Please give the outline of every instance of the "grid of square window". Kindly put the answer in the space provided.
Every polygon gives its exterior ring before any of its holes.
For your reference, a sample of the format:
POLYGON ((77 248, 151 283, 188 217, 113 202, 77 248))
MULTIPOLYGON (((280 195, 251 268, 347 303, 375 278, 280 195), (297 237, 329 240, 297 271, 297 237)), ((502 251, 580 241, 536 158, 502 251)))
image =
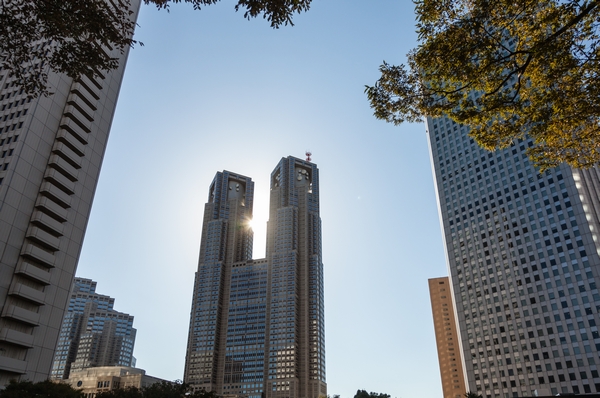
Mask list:
POLYGON ((540 174, 529 161, 525 150, 533 144, 528 140, 515 141, 511 147, 493 152, 483 151, 468 135, 468 128, 445 118, 428 120, 431 154, 434 164, 438 202, 443 220, 444 235, 464 357, 468 388, 486 397, 498 396, 502 397, 600 392, 600 380, 597 367, 600 338, 597 327, 600 298, 597 287, 597 267, 600 263, 583 205, 570 168, 560 167, 540 174))
POLYGON ((19 136, 22 132, 29 110, 29 105, 32 100, 24 92, 24 90, 17 85, 15 79, 3 73, 0 68, 0 86, 2 89, 0 96, 0 186, 10 166, 10 162, 19 142, 19 136))

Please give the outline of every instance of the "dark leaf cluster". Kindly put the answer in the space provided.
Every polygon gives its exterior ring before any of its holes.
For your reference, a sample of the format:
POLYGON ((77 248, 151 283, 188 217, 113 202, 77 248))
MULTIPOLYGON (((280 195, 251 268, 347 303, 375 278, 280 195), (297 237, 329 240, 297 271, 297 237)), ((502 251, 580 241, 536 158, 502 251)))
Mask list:
POLYGON ((2 70, 15 77, 17 84, 31 95, 48 94, 47 79, 50 70, 67 74, 73 78, 82 75, 97 76, 104 71, 115 69, 118 65, 118 58, 114 55, 115 51, 122 52, 136 42, 132 38, 135 23, 131 19, 130 0, 1 0, 0 5, 0 66, 2 70))
MULTIPOLYGON (((292 16, 297 13, 308 11, 312 0, 239 0, 235 6, 235 11, 244 10, 244 18, 248 19, 257 17, 262 15, 270 24, 272 28, 278 28, 283 25, 293 25, 292 16)), ((160 8, 168 9, 170 3, 179 3, 183 2, 192 4, 194 8, 198 10, 203 6, 214 4, 221 0, 143 0, 147 4, 153 4, 160 8)))
MULTIPOLYGON (((64 73, 74 78, 84 75, 97 78, 105 73, 118 67, 118 55, 136 43, 133 37, 135 23, 132 19, 131 0, 0 0, 0 73, 5 72, 14 77, 16 84, 31 96, 52 94, 48 84, 48 73, 53 72, 64 73)), ((248 19, 261 16, 269 22, 271 27, 278 28, 283 25, 293 25, 292 18, 294 14, 306 11, 310 8, 311 0, 238 0, 234 10, 244 10, 244 17, 248 19)), ((171 3, 191 3, 195 9, 218 2, 220 0, 144 0, 144 4, 152 4, 161 9, 168 9, 171 3)))
POLYGON ((198 390, 194 391, 190 386, 184 383, 176 382, 172 383, 166 382, 157 383, 141 388, 129 387, 98 393, 95 398, 219 398, 215 392, 208 392, 204 390, 198 390))
POLYGON ((73 389, 70 385, 48 381, 39 382, 35 383, 28 381, 17 382, 13 380, 2 390, 0 390, 0 398, 73 398, 84 398, 84 394, 77 390, 73 389))
POLYGON ((355 398, 391 398, 391 396, 387 394, 371 392, 369 393, 365 390, 357 390, 357 392, 354 397, 355 398))
MULTIPOLYGON (((131 387, 119 388, 108 391, 101 392, 96 394, 96 398, 219 398, 215 392, 208 392, 204 390, 198 390, 194 391, 189 385, 179 382, 160 382, 141 388, 131 387)), ((2 390, 0 390, 0 398, 84 398, 85 394, 81 390, 73 388, 68 384, 49 381, 50 380, 35 383, 28 381, 24 381, 18 382, 13 380, 2 390)))

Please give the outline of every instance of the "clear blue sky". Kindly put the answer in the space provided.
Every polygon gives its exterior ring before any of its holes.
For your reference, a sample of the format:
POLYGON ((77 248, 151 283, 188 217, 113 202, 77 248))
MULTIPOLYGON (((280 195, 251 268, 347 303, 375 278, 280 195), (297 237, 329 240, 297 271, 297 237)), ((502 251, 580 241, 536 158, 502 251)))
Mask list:
MULTIPOLYGON (((427 278, 447 275, 424 124, 393 126, 375 119, 363 93, 364 85, 376 82, 380 62, 402 63, 408 50, 416 45, 413 2, 406 0, 314 0, 310 12, 295 17, 295 26, 273 30, 263 19, 245 20, 241 12, 233 12, 234 0, 226 0, 196 12, 186 5, 172 5, 170 13, 143 5, 135 38, 146 44, 131 51, 77 274, 98 281, 98 291, 116 298, 115 309, 134 315, 138 332, 134 354, 147 374, 171 380, 182 379, 194 274, 197 265, 203 208, 214 173, 225 169, 252 177, 255 182, 255 220, 264 227, 268 205, 269 175, 282 156, 302 156, 309 148, 320 171, 325 283, 327 381, 329 393, 352 398, 357 389, 386 393, 396 398, 434 398, 442 395, 428 291, 427 278)), ((255 228, 255 259, 264 256, 264 228, 255 228)))

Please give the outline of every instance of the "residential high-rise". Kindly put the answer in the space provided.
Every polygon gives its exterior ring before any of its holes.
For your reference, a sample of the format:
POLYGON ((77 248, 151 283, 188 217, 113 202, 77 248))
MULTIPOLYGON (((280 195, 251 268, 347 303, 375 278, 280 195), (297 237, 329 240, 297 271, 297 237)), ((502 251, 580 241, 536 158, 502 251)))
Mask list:
POLYGON ((113 310, 114 298, 96 293, 96 282, 86 278, 75 278, 70 298, 68 310, 64 317, 57 346, 55 351, 51 374, 51 379, 68 379, 72 371, 78 371, 92 367, 115 366, 123 366, 130 367, 135 366, 135 359, 133 353, 136 331, 133 327, 133 316, 113 310))
POLYGON ((540 174, 530 163, 525 150, 532 144, 529 139, 516 141, 508 149, 489 152, 480 149, 468 135, 468 129, 444 117, 427 120, 431 156, 457 320, 467 388, 486 397, 501 397, 600 392, 600 336, 598 331, 600 298, 597 286, 600 274, 600 258, 598 253, 600 174, 596 169, 581 171, 562 166, 540 174))
POLYGON ((252 218, 253 184, 250 178, 226 171, 218 173, 210 186, 208 202, 205 206, 199 264, 195 279, 184 379, 195 387, 215 391, 220 395, 256 398, 266 397, 313 398, 326 394, 325 370, 323 276, 321 249, 321 222, 319 214, 319 186, 318 169, 313 163, 292 157, 282 158, 271 175, 270 217, 267 228, 267 247, 265 259, 251 260, 252 231, 246 222, 252 218))
MULTIPOLYGON (((77 264, 123 75, 128 51, 121 54, 116 48, 108 54, 120 60, 119 69, 105 74, 104 79, 93 79, 86 76, 74 80, 64 75, 49 73, 48 81, 52 95, 31 100, 17 84, 14 77, 4 71, 0 71, 0 385, 6 385, 10 379, 45 380, 49 376, 55 347, 77 264)), ((135 19, 141 0, 132 0, 135 19)))
POLYGON ((465 395, 466 388, 464 379, 462 362, 459 347, 459 336, 457 330, 449 279, 448 277, 442 277, 440 278, 433 278, 428 280, 438 355, 442 385, 443 395, 444 398, 461 398, 465 395))

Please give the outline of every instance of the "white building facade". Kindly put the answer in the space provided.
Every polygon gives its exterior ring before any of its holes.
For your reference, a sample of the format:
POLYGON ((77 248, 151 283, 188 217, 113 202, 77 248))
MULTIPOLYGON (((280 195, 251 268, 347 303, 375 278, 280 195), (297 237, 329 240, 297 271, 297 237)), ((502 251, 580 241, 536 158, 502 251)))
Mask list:
MULTIPOLYGON (((10 379, 45 380, 49 376, 55 347, 78 261, 114 113, 128 53, 115 50, 109 54, 121 60, 118 69, 106 74, 102 80, 85 77, 75 80, 64 75, 49 73, 48 82, 52 96, 30 99, 5 70, 0 72, 0 385, 5 385, 10 379)), ((140 4, 140 0, 132 0, 135 19, 140 4)))
POLYGON ((573 393, 600 393, 600 336, 598 331, 600 302, 599 290, 600 260, 598 249, 600 176, 596 170, 581 171, 562 166, 540 174, 531 164, 526 154, 530 141, 518 141, 508 149, 490 152, 480 149, 468 135, 468 127, 459 125, 446 118, 427 119, 431 157, 450 278, 460 338, 457 347, 461 352, 467 389, 487 397, 508 397, 573 393))

